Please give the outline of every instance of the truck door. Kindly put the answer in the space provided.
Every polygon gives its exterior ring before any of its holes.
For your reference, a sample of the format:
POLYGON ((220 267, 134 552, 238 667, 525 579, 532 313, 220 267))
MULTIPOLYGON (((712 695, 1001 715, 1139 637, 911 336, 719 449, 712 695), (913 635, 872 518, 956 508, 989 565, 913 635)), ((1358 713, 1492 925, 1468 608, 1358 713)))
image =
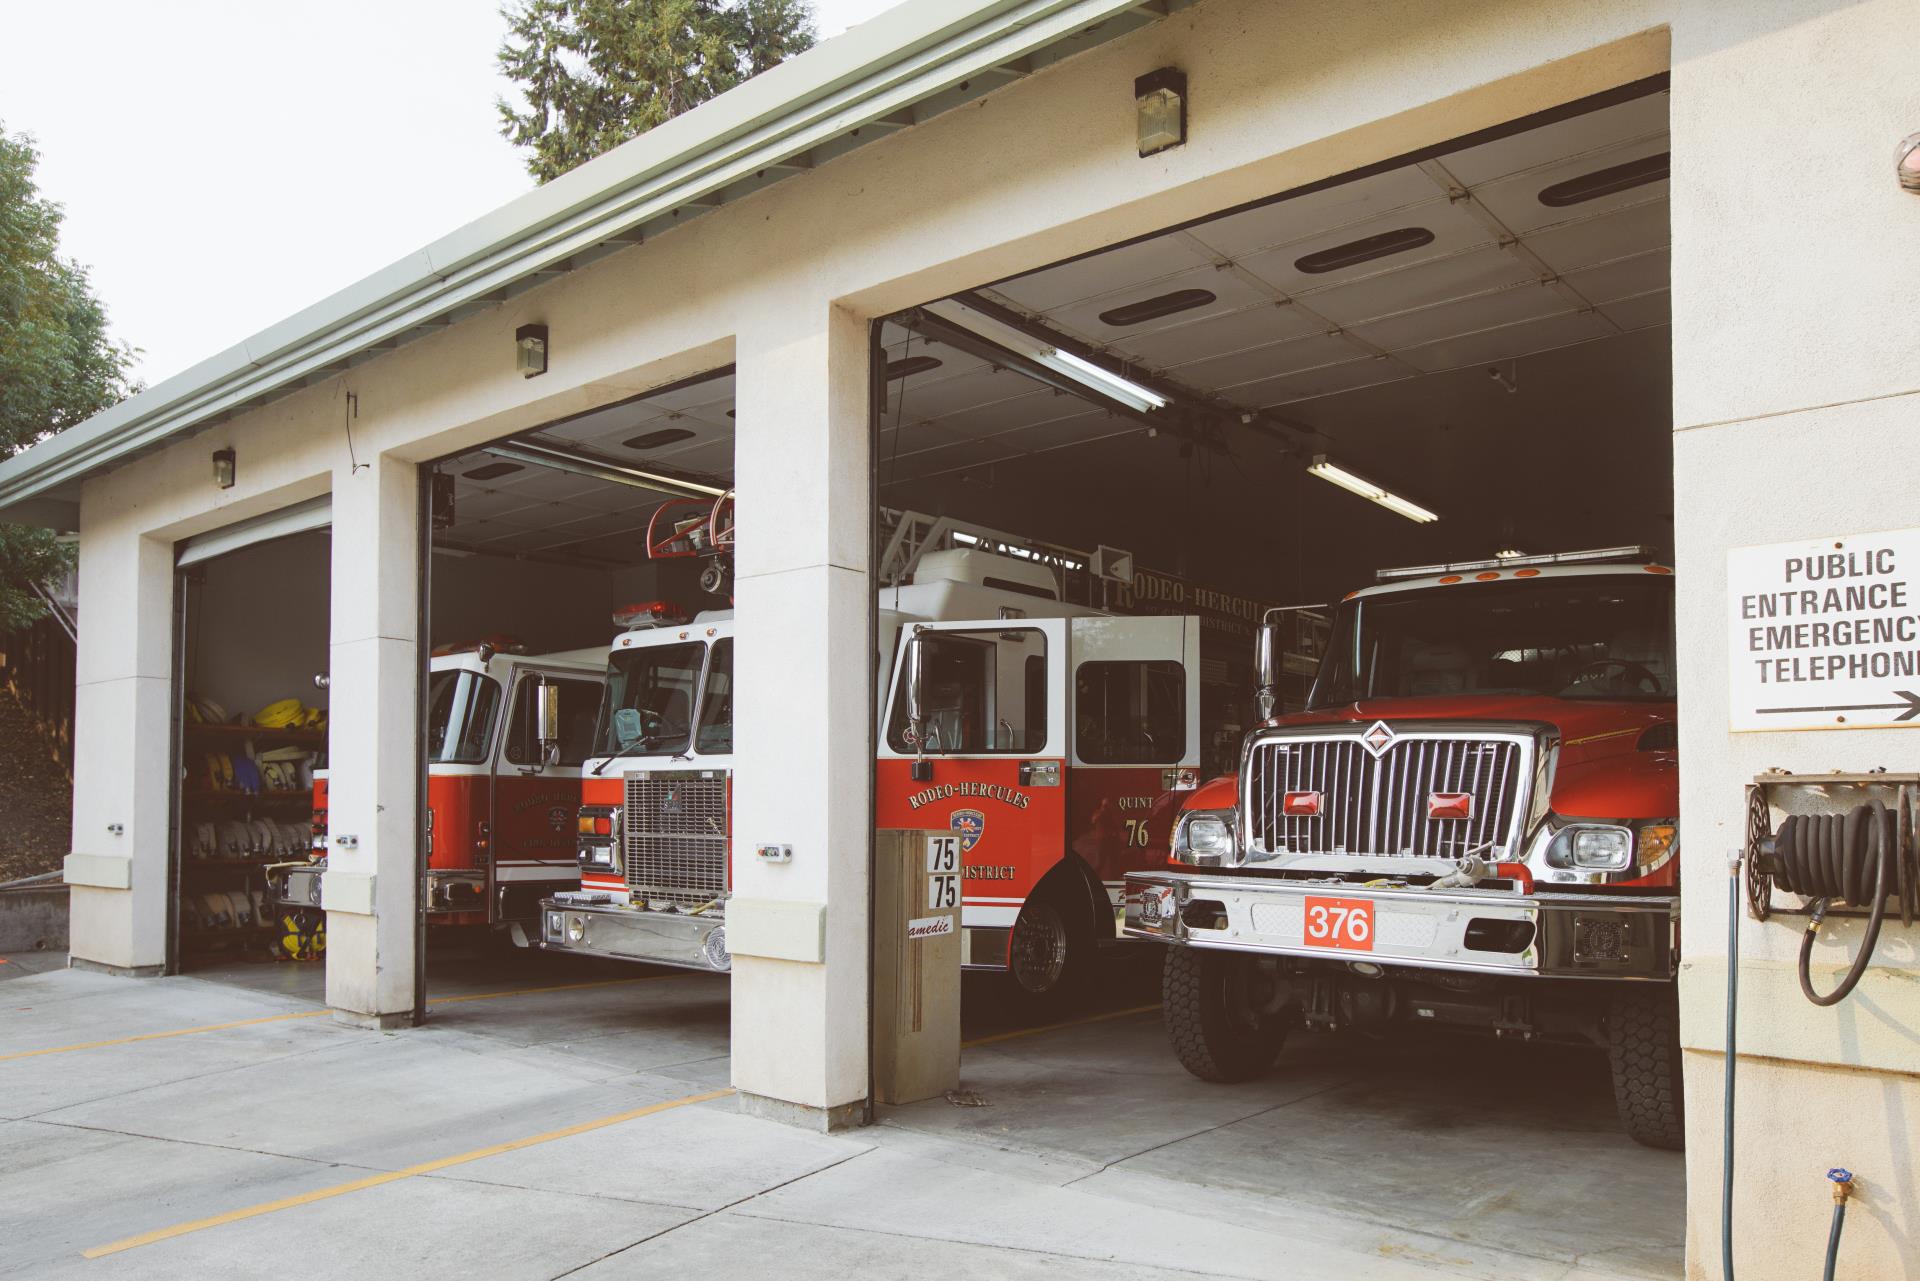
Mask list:
POLYGON ((894 655, 876 769, 876 815, 879 828, 951 830, 960 837, 962 860, 962 924, 969 929, 1009 929, 1030 890, 1065 854, 1065 797, 1061 782, 1067 737, 1065 683, 1067 632, 1062 619, 1004 619, 903 625, 894 655), (902 682, 906 641, 917 629, 923 638, 926 700, 925 744, 912 742, 902 682))
POLYGON ((1071 729, 1066 798, 1070 847, 1096 872, 1117 908, 1126 872, 1165 865, 1180 792, 1195 785, 1200 757, 1199 620, 1193 617, 1095 617, 1070 620, 1071 729))
MULTIPOLYGON (((495 774, 488 857, 485 861, 489 920, 499 921, 504 897, 527 902, 553 890, 552 882, 577 882, 576 817, 582 801, 581 766, 591 749, 595 719, 601 695, 601 682, 577 672, 526 666, 516 671, 495 774), (542 686, 556 687, 559 699, 559 736, 552 756, 545 755, 539 735, 539 702, 542 686)), ((514 911, 508 917, 529 915, 530 911, 514 911)))

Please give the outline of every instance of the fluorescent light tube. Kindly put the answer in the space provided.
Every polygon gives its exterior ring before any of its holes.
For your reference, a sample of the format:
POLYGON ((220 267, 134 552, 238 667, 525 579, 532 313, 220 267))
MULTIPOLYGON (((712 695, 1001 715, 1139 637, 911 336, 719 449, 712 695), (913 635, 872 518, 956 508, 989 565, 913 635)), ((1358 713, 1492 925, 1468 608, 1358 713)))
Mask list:
POLYGON ((954 300, 946 299, 927 305, 925 310, 1015 354, 1023 356, 1067 377, 1106 399, 1125 404, 1139 413, 1164 408, 1169 402, 1167 398, 1102 366, 1056 347, 954 300))
POLYGON ((1311 473, 1417 523, 1429 523, 1439 520, 1437 514, 1366 479, 1331 462, 1326 455, 1317 455, 1308 469, 1311 473))

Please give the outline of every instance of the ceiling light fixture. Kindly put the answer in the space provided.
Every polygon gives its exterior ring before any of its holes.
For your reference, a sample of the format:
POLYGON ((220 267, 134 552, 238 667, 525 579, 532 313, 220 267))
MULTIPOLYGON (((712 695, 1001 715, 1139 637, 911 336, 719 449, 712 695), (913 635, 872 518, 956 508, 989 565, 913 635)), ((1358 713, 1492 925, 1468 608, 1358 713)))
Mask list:
POLYGON ((1310 473, 1371 501, 1417 523, 1431 523, 1439 519, 1437 514, 1376 484, 1334 463, 1325 455, 1315 455, 1309 469, 1310 473))
POLYGON ((1908 136, 1897 146, 1895 159, 1897 176, 1902 189, 1920 195, 1920 132, 1908 136))
POLYGON ((950 298, 926 305, 923 310, 1015 354, 1037 362, 1101 396, 1142 413, 1168 406, 1168 398, 1096 363, 1056 347, 950 298))

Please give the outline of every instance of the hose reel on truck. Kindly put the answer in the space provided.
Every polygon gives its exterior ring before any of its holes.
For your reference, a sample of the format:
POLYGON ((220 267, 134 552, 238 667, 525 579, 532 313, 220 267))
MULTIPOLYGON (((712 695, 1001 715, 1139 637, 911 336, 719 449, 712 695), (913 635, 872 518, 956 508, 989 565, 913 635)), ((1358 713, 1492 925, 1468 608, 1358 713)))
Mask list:
MULTIPOLYGON (((1837 1006, 1851 994, 1871 963, 1886 919, 1895 914, 1909 928, 1920 916, 1920 773, 1893 773, 1879 770, 1862 773, 1798 774, 1776 771, 1758 776, 1747 789, 1744 842, 1730 862, 1727 958, 1728 977, 1723 1103, 1722 1277, 1734 1281, 1732 1210, 1735 1158, 1734 1135, 1741 900, 1753 921, 1805 920, 1796 968, 1801 992, 1810 1003, 1823 1008, 1837 1006), (1865 919, 1866 927, 1853 960, 1835 988, 1823 993, 1815 988, 1811 972, 1812 949, 1821 925, 1830 918, 1865 919), (1777 833, 1772 824, 1775 809, 1784 814, 1777 833), (1798 902, 1780 902, 1776 892, 1798 897, 1798 902)), ((1846 1202, 1853 1192, 1854 1175, 1842 1167, 1826 1170, 1834 1202, 1823 1276, 1834 1278, 1846 1202)))

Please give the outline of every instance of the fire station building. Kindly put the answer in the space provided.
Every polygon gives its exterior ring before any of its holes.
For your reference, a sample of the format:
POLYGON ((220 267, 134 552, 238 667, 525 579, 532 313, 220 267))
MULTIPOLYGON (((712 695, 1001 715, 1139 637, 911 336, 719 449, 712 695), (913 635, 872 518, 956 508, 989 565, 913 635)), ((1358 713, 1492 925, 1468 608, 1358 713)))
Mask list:
MULTIPOLYGON (((428 764, 452 752, 447 724, 427 731, 431 651, 507 635, 535 654, 607 650, 610 610, 646 599, 733 610, 728 898, 732 1080, 745 1110, 819 1129, 859 1123, 870 1100, 877 760, 907 752, 885 722, 898 656, 885 614, 898 532, 941 517, 1087 554, 1028 557, 1199 619, 1194 767, 1232 773, 1251 704, 1255 627, 1268 607, 1337 602, 1385 569, 1641 545, 1672 570, 1671 662, 1633 655, 1629 675, 1678 694, 1677 976, 1686 1122, 1687 1276, 1718 1276, 1729 970, 1739 977, 1736 1221, 1800 1240, 1826 1230, 1817 1164, 1861 1175, 1845 1253, 1857 1276, 1905 1276, 1919 1250, 1914 1117, 1920 1116, 1920 934, 1906 889, 1920 757, 1920 493, 1911 479, 1920 317, 1905 268, 1920 241, 1920 95, 1911 0, 1336 3, 1313 0, 913 0, 614 150, 0 467, 0 517, 78 533, 80 590, 70 963, 139 980, 189 970, 217 931, 196 904, 227 887, 207 850, 237 817, 202 797, 232 790, 203 726, 292 697, 325 764, 324 991, 337 1020, 392 1030, 422 1019, 422 919, 462 891, 422 877, 426 845, 451 841, 451 819, 428 816, 428 764), (1757 853, 1796 805, 1840 812, 1869 795, 1888 807, 1885 920, 1765 881, 1757 853), (708 521, 729 562, 661 559, 655 508, 733 498, 708 521), (1828 1007, 1802 996, 1799 968, 1825 993, 1872 947, 1850 996, 1828 1007)), ((966 917, 968 963, 1025 964, 1019 897, 966 917)), ((1009 805, 985 794, 953 831, 987 840, 1009 805)), ((1006 710, 986 716, 1008 748, 1043 732, 1006 710)), ((475 912, 510 903, 508 877, 477 879, 475 912)), ((1285 670, 1308 673, 1326 638, 1303 631, 1285 670)), ((573 803, 527 802, 555 820, 572 861, 573 803)), ((1435 1083, 1498 1107, 1501 1081, 1435 1083)), ((1747 1278, 1800 1273, 1749 1254, 1747 1278)))

